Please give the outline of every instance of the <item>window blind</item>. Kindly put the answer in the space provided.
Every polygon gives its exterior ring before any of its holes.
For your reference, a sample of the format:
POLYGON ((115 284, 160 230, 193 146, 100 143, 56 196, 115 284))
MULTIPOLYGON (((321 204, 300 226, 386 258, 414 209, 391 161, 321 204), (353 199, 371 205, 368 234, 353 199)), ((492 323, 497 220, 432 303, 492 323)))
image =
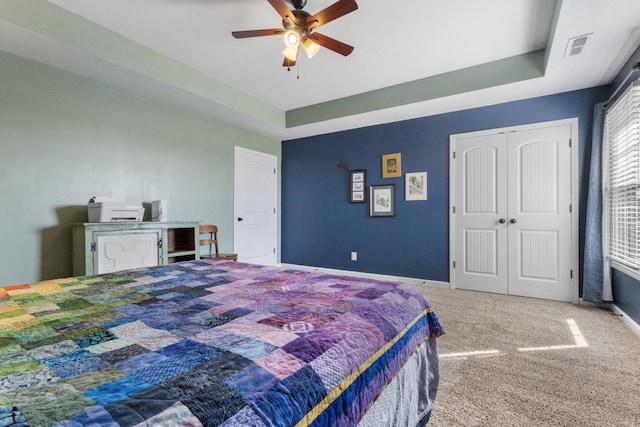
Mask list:
POLYGON ((608 111, 605 122, 605 139, 607 146, 605 161, 607 173, 605 187, 605 195, 607 202, 606 222, 608 238, 608 254, 610 259, 632 268, 640 270, 640 239, 638 235, 640 231, 640 80, 635 80, 623 94, 608 111))

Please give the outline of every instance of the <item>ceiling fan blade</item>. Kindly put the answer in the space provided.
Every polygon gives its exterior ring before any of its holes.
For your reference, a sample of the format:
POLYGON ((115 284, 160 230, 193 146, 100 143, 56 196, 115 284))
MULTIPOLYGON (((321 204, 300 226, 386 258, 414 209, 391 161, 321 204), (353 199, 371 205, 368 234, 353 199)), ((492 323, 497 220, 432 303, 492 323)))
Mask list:
POLYGON ((284 29, 280 28, 274 29, 264 29, 258 30, 236 31, 232 31, 232 36, 238 39, 244 38, 275 35, 284 34, 284 29))
POLYGON ((308 28, 317 28, 358 9, 358 6, 355 0, 338 0, 338 1, 312 16, 307 19, 308 28))
POLYGON ((319 45, 331 50, 344 56, 348 56, 354 49, 354 47, 324 35, 317 32, 314 32, 307 37, 319 45))
POLYGON ((287 5, 284 0, 267 0, 271 5, 278 13, 282 18, 283 20, 287 20, 287 17, 293 17, 293 14, 287 5))

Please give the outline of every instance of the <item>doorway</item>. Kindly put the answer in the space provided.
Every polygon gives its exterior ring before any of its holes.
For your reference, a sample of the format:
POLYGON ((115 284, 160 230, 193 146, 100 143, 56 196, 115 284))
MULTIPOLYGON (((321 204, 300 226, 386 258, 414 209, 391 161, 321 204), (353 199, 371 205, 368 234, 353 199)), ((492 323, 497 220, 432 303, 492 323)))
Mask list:
POLYGON ((275 156, 235 146, 234 157, 234 252, 238 254, 238 261, 264 265, 276 266, 277 258, 277 157, 275 156))
POLYGON ((577 254, 578 250, 577 149, 571 141, 577 141, 577 119, 566 120, 462 134, 451 135, 450 202, 450 274, 452 287, 456 288, 565 301, 577 302, 578 294, 577 254))

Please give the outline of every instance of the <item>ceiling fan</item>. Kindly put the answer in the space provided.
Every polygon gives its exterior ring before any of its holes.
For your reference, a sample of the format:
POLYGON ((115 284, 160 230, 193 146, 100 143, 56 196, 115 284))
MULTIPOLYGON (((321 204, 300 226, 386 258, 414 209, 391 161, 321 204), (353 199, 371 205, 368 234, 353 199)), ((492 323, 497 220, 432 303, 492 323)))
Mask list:
POLYGON ((308 0, 291 0, 294 9, 290 10, 284 0, 267 0, 271 5, 281 16, 283 28, 240 31, 231 32, 234 38, 244 38, 284 34, 285 45, 283 66, 288 67, 295 65, 301 44, 309 58, 313 57, 321 46, 345 56, 349 55, 355 49, 349 45, 314 31, 319 27, 358 9, 355 0, 339 0, 316 14, 312 15, 302 10, 308 0))

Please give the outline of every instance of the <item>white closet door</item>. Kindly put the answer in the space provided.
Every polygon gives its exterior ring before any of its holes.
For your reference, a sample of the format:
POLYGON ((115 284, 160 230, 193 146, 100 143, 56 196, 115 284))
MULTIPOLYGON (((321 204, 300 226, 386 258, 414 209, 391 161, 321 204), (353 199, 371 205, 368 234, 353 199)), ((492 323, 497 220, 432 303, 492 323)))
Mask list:
POLYGON ((510 256, 509 275, 509 294, 569 301, 574 297, 571 275, 571 169, 570 125, 509 133, 509 252, 510 256))
POLYGON ((543 124, 538 127, 491 132, 481 132, 452 136, 452 150, 455 154, 452 164, 453 193, 452 202, 456 212, 452 214, 452 254, 455 265, 452 269, 452 280, 456 288, 566 301, 575 301, 577 282, 573 270, 576 237, 572 227, 577 213, 572 213, 572 124, 543 124))
POLYGON ((507 134, 457 139, 456 143, 455 194, 456 221, 455 244, 456 275, 455 282, 457 288, 507 294, 508 279, 507 268, 507 227, 505 222, 507 217, 507 160, 506 156, 507 142, 507 134))

